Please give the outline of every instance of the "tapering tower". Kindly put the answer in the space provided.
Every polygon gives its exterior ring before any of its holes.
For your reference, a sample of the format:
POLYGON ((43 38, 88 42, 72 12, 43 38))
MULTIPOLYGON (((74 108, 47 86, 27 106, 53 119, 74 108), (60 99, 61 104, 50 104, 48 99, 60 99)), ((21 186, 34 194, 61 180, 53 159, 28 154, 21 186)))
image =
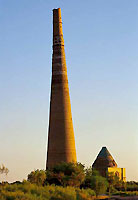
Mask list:
POLYGON ((68 83, 67 70, 65 56, 64 43, 62 27, 61 10, 60 8, 53 10, 53 44, 52 67, 52 73, 51 90, 50 109, 50 113, 48 138, 47 161, 46 167, 49 168, 53 167, 54 165, 63 161, 64 162, 76 162, 76 153, 73 126, 71 110, 71 105, 70 100, 68 83))

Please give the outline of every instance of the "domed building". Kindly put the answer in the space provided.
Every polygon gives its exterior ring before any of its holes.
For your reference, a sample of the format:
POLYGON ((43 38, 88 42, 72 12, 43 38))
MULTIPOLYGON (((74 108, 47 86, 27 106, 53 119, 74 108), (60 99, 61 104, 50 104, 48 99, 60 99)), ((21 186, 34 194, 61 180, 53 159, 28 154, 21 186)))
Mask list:
POLYGON ((120 180, 125 181, 126 181, 125 172, 125 168, 118 168, 117 164, 110 153, 106 147, 102 147, 102 148, 97 157, 92 166, 92 168, 98 171, 99 171, 100 175, 104 177, 108 176, 107 175, 107 174, 112 173, 117 176, 118 176, 120 180))

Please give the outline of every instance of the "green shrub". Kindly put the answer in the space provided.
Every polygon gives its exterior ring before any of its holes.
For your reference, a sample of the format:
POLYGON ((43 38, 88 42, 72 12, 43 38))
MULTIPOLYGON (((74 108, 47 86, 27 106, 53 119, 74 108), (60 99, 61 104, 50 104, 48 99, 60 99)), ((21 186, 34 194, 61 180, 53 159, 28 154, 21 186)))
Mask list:
POLYGON ((36 170, 31 172, 28 176, 28 180, 30 183, 34 183, 40 186, 43 185, 44 185, 44 183, 46 179, 46 174, 45 170, 37 170, 39 169, 36 170))
POLYGON ((101 176, 100 175, 98 171, 94 170, 91 169, 93 168, 88 168, 87 170, 86 168, 85 174, 86 174, 84 183, 83 183, 82 187, 86 188, 90 188, 95 191, 97 197, 99 194, 103 194, 107 191, 108 183, 107 179, 101 176))
POLYGON ((64 187, 51 185, 43 186, 37 186, 36 184, 32 184, 26 181, 21 184, 8 184, 0 185, 0 200, 88 200, 93 198, 91 197, 95 195, 95 192, 90 189, 82 189, 71 187, 64 187))
POLYGON ((138 191, 138 182, 132 181, 130 181, 126 183, 126 190, 129 191, 138 191))
POLYGON ((50 200, 66 200, 64 199, 69 200, 76 200, 76 193, 74 188, 70 187, 62 188, 64 187, 55 186, 55 190, 51 195, 50 200))
POLYGON ((85 175, 84 170, 84 166, 80 163, 68 163, 62 162, 62 163, 55 165, 52 169, 48 170, 47 171, 47 178, 46 180, 48 184, 53 184, 61 186, 70 186, 79 187, 82 182, 84 181, 85 175))
POLYGON ((112 194, 114 195, 127 196, 138 196, 138 191, 132 191, 134 192, 128 191, 124 192, 126 191, 118 191, 112 194))
POLYGON ((77 196, 77 200, 92 200, 95 195, 96 195, 94 191, 90 189, 78 189, 77 191, 76 189, 77 196))

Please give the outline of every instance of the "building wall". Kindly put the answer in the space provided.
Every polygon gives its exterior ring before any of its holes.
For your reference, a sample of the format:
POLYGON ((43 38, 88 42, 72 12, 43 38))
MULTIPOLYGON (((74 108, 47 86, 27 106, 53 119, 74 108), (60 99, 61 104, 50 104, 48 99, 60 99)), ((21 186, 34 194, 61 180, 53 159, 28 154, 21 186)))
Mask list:
POLYGON ((126 181, 126 179, 125 168, 114 168, 110 167, 107 169, 108 173, 113 173, 113 174, 118 176, 120 180, 125 181, 126 181))

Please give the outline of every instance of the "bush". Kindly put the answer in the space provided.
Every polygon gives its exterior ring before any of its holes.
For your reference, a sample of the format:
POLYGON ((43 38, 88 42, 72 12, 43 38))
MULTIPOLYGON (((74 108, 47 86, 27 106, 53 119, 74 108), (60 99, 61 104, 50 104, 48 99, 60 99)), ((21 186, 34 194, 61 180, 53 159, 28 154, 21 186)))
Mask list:
POLYGON ((46 174, 45 170, 37 170, 39 169, 36 170, 31 172, 28 176, 28 180, 30 183, 34 183, 40 186, 43 185, 44 185, 46 178, 46 174))
POLYGON ((107 179, 101 176, 100 175, 98 171, 94 170, 91 169, 93 168, 90 168, 86 169, 86 173, 85 171, 86 175, 85 180, 82 186, 82 187, 86 188, 90 188, 95 191, 97 197, 100 194, 104 194, 106 191, 108 186, 108 182, 107 179))
POLYGON ((82 182, 84 181, 85 175, 84 170, 84 166, 82 164, 78 163, 63 163, 65 162, 58 164, 53 167, 52 169, 48 170, 47 171, 47 180, 46 178, 47 183, 52 184, 63 186, 72 186, 79 187, 82 182))
POLYGON ((132 181, 130 181, 126 183, 126 190, 129 191, 138 191, 138 182, 132 181))
POLYGON ((8 168, 7 168, 2 164, 0 167, 0 174, 6 173, 5 174, 7 175, 9 171, 8 168))
POLYGON ((57 186, 56 185, 55 190, 51 195, 50 200, 66 200, 64 199, 71 200, 76 200, 76 193, 74 188, 68 187, 65 188, 57 186))
POLYGON ((138 191, 134 191, 132 192, 128 191, 130 192, 125 191, 127 192, 122 191, 118 191, 114 193, 113 194, 113 195, 126 196, 138 196, 138 191))
POLYGON ((64 187, 51 185, 45 186, 37 186, 36 184, 32 184, 28 182, 24 182, 21 184, 10 184, 0 185, 0 194, 1 200, 89 200, 95 195, 94 191, 93 191, 89 189, 88 190, 73 188, 75 187, 64 187))

